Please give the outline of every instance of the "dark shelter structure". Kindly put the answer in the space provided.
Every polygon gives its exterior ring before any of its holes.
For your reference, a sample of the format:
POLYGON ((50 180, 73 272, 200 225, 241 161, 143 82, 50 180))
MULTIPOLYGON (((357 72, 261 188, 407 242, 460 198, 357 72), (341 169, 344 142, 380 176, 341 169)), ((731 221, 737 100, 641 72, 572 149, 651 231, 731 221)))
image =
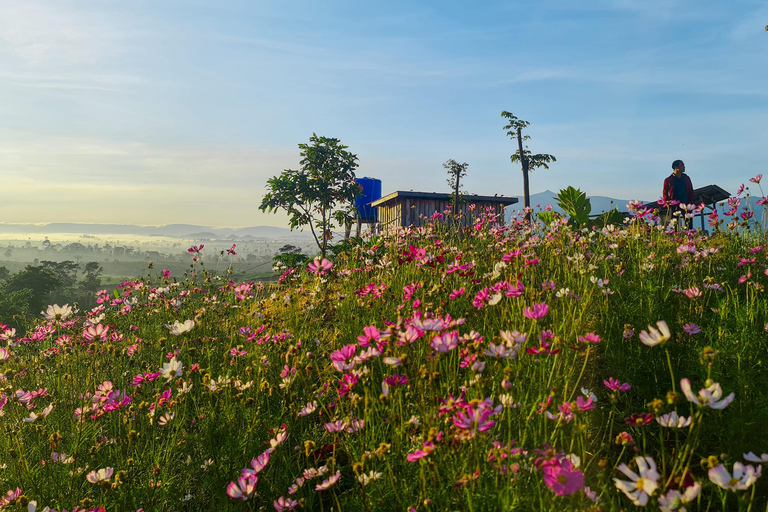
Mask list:
MULTIPOLYGON (((420 226, 436 212, 443 214, 446 210, 452 211, 451 195, 446 193, 439 193, 404 191, 395 191, 371 203, 371 206, 378 208, 378 215, 379 229, 383 231, 395 227, 420 226)), ((502 223, 504 223, 504 207, 517 203, 519 199, 512 197, 506 197, 471 195, 463 195, 459 210, 466 215, 463 219, 469 219, 480 214, 490 207, 493 213, 499 215, 502 223), (474 212, 470 211, 470 205, 475 204, 474 212)), ((463 221, 468 224, 469 220, 463 221)))
MULTIPOLYGON (((694 190, 695 199, 695 204, 704 204, 704 209, 699 213, 695 215, 700 218, 701 226, 701 230, 705 231, 705 224, 704 217, 708 215, 714 210, 717 203, 726 200, 730 197, 730 193, 716 185, 712 184, 694 190), (708 207, 709 211, 705 211, 708 207)), ((652 209, 658 209, 660 216, 671 215, 675 208, 669 208, 664 206, 663 201, 656 201, 656 202, 645 204, 644 207, 652 209)))

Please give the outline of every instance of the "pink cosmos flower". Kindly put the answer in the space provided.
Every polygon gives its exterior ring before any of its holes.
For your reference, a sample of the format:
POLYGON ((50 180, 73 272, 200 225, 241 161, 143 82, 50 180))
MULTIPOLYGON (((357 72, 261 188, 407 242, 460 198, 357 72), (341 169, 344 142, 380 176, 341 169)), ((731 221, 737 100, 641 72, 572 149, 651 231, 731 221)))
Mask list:
POLYGON ((324 427, 329 433, 340 432, 345 430, 348 425, 347 421, 343 420, 338 420, 333 422, 325 423, 324 427))
POLYGON ((252 470, 247 468, 242 470, 242 475, 250 474, 256 476, 265 468, 269 461, 270 456, 270 452, 266 451, 251 461, 252 470))
POLYGON ((423 458, 429 455, 435 448, 434 443, 430 441, 426 441, 423 445, 422 448, 408 454, 406 458, 410 462, 414 462, 423 458))
POLYGON ((277 500, 272 503, 274 507, 277 512, 281 512, 293 510, 298 506, 298 501, 294 500, 290 498, 286 498, 281 496, 277 500))
POLYGON ((87 481, 93 484, 96 484, 103 481, 109 481, 114 473, 114 469, 111 467, 101 469, 92 471, 86 475, 87 481))
POLYGON ((321 261, 319 257, 314 260, 308 264, 308 270, 313 273, 321 275, 324 275, 333 268, 333 263, 324 257, 321 261))
POLYGON ((482 401, 478 401, 474 400, 463 407, 463 411, 458 411, 452 420, 454 425, 460 429, 470 431, 473 437, 478 432, 483 432, 494 426, 496 422, 489 418, 500 413, 503 408, 502 404, 493 408, 493 398, 488 398, 482 401))
POLYGON ((457 290, 455 289, 450 293, 449 298, 450 300, 454 300, 465 293, 466 292, 465 288, 462 287, 457 290))
POLYGON ((524 316, 530 319, 535 320, 540 319, 547 315, 549 308, 546 303, 538 303, 533 305, 534 308, 526 307, 523 313, 524 316))
POLYGON ((568 459, 564 458, 554 463, 545 465, 542 470, 544 483, 551 488, 555 495, 560 496, 573 494, 584 487, 584 474, 579 470, 574 468, 573 463, 568 459))
POLYGON ((761 180, 763 175, 761 174, 759 174, 753 178, 749 178, 751 179, 749 181, 753 183, 759 184, 761 180))
POLYGON ((613 377, 609 377, 608 379, 603 382, 606 387, 613 391, 625 392, 632 388, 629 383, 622 383, 618 380, 614 379, 613 377))
POLYGON ((368 347, 371 341, 378 343, 380 339, 381 333, 374 325, 364 327, 363 334, 364 335, 358 336, 358 344, 363 347, 368 347))
POLYGON ((598 335, 594 333, 588 333, 584 336, 580 336, 578 337, 578 341, 585 343, 590 342, 595 344, 600 342, 601 341, 599 335, 598 335))
POLYGON ((243 474, 237 479, 237 483, 231 481, 226 490, 228 496, 234 499, 239 499, 246 501, 250 496, 254 494, 258 480, 256 476, 249 474, 243 474))
POLYGON ((435 335, 429 345, 436 351, 440 353, 447 353, 456 348, 459 342, 458 331, 455 330, 435 335))
POLYGON ((315 486, 315 491, 323 491, 328 489, 337 483, 341 475, 338 469, 335 474, 326 479, 321 483, 315 486))
POLYGON ((103 326, 101 323, 96 325, 92 325, 85 329, 83 333, 83 338, 92 343, 97 337, 101 341, 106 341, 108 334, 109 326, 103 326))
POLYGON ((345 346, 340 349, 335 351, 330 354, 333 366, 339 371, 345 371, 353 368, 355 365, 355 361, 349 361, 354 355, 357 345, 351 344, 345 346))

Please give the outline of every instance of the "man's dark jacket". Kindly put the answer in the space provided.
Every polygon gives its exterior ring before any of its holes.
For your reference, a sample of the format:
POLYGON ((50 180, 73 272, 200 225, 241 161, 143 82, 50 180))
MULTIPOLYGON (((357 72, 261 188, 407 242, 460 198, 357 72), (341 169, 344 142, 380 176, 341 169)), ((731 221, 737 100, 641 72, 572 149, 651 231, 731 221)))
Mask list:
MULTIPOLYGON (((665 179, 663 186, 663 199, 668 202, 674 200, 675 196, 674 185, 675 180, 674 173, 665 179)), ((682 174, 686 184, 686 188, 688 199, 688 204, 695 203, 695 195, 691 180, 687 174, 682 174)))

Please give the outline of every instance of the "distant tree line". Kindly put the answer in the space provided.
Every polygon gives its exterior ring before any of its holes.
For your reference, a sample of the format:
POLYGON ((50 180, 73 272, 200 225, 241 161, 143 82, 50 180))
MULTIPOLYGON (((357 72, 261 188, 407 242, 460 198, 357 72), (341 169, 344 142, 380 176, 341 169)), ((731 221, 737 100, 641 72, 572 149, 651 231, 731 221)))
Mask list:
POLYGON ((67 260, 62 262, 41 261, 39 265, 28 265, 20 271, 12 275, 5 266, 0 266, 0 323, 16 328, 25 328, 33 318, 38 318, 48 305, 56 303, 61 304, 68 303, 72 306, 76 301, 81 309, 88 309, 95 306, 95 294, 101 286, 101 276, 103 269, 99 263, 94 261, 82 264, 67 260))

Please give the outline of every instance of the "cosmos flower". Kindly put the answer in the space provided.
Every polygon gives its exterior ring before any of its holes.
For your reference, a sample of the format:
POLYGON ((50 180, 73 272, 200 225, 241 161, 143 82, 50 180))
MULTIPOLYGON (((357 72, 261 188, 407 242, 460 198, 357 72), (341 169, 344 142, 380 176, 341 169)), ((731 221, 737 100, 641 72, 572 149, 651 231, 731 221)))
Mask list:
POLYGON ((644 506, 648 503, 649 497, 653 495, 658 487, 658 479, 661 477, 657 471, 655 461, 650 457, 643 457, 639 456, 634 459, 638 467, 639 474, 629 469, 627 465, 623 463, 619 465, 618 469, 628 477, 630 481, 621 480, 614 477, 615 486, 620 490, 637 506, 644 506))
POLYGON ((93 484, 96 484, 103 481, 109 481, 114 473, 114 469, 111 467, 101 469, 92 471, 88 473, 86 477, 87 481, 93 484))
POLYGON ((659 507, 662 512, 670 512, 674 511, 683 512, 687 511, 684 505, 692 502, 697 498, 701 490, 701 486, 698 482, 694 482, 694 484, 684 489, 686 490, 682 493, 677 489, 671 489, 664 495, 659 497, 659 507))
POLYGON ((685 378, 680 381, 681 390, 689 401, 701 407, 708 407, 714 409, 723 409, 729 405, 735 398, 735 394, 732 393, 722 400, 723 391, 719 383, 712 383, 707 388, 703 388, 699 390, 698 396, 693 394, 689 379, 685 378))
POLYGON ((584 476, 582 472, 574 467, 570 459, 564 458, 561 460, 556 460, 554 463, 545 465, 542 469, 543 480, 546 485, 551 488, 555 495, 560 496, 573 494, 584 487, 584 476))
POLYGON ((281 496, 273 502, 274 509, 278 512, 293 510, 298 506, 299 502, 290 498, 286 498, 281 496))
POLYGON ((341 475, 338 469, 335 474, 330 476, 321 483, 316 485, 315 488, 316 491, 323 491, 328 489, 337 483, 341 475))
POLYGON ((526 307, 523 313, 524 317, 535 320, 540 319, 547 315, 549 308, 546 303, 538 303, 534 304, 532 308, 526 307))
POLYGON ((228 496, 234 499, 239 499, 246 501, 250 496, 254 494, 258 480, 256 476, 249 474, 243 474, 237 479, 237 483, 231 481, 226 490, 228 496))
POLYGON ((163 378, 165 378, 166 382, 170 382, 175 378, 181 376, 183 371, 183 364, 174 357, 167 363, 164 363, 161 370, 163 378))
POLYGON ((748 489, 761 475, 761 465, 756 469, 751 465, 744 466, 742 463, 737 461, 733 465, 733 474, 729 473, 723 464, 717 466, 709 469, 708 474, 710 480, 723 489, 735 491, 748 489))
POLYGON ((608 379, 603 381, 604 385, 612 391, 617 392, 623 392, 628 391, 632 386, 628 383, 622 383, 618 380, 614 379, 613 377, 609 377, 608 379))
POLYGON ((662 426, 669 428, 683 428, 687 427, 691 424, 692 418, 688 418, 679 416, 675 411, 669 413, 655 418, 658 423, 662 426))
POLYGON ((658 329, 655 328, 649 325, 648 329, 650 333, 644 330, 639 335, 641 342, 648 346, 655 346, 670 339, 671 335, 670 331, 666 322, 662 320, 657 322, 658 329))
POLYGON ((322 258, 322 260, 318 257, 308 264, 308 270, 313 273, 324 275, 333 268, 333 263, 326 258, 322 258))
POLYGON ((46 312, 41 312, 42 316, 43 314, 47 320, 52 321, 62 321, 73 314, 72 307, 67 304, 59 307, 57 303, 53 305, 49 305, 46 312))
POLYGON ((761 463, 763 463, 768 462, 768 453, 764 453, 759 457, 752 452, 743 455, 745 460, 752 462, 761 463))
POLYGON ((172 323, 174 324, 166 324, 165 327, 169 329, 171 334, 177 336, 190 331, 195 325, 195 321, 190 319, 181 323, 177 320, 172 323))

